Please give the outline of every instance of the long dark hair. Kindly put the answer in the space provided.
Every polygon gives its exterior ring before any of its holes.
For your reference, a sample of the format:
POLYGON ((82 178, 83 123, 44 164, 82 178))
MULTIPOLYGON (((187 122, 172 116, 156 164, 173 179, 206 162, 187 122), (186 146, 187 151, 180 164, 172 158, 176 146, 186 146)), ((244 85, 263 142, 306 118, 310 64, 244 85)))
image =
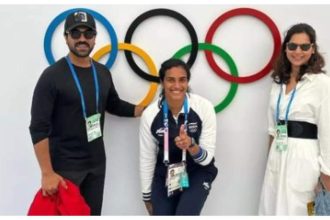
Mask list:
MULTIPOLYGON (((182 67, 185 71, 187 74, 187 78, 189 83, 191 75, 190 70, 187 64, 183 61, 179 59, 174 58, 170 58, 162 63, 159 72, 160 82, 163 82, 165 77, 166 71, 172 68, 173 67, 182 67)), ((161 99, 159 101, 159 106, 160 106, 165 97, 164 96, 165 93, 164 88, 163 88, 160 94, 161 99)), ((188 93, 190 92, 190 88, 188 86, 188 93)))
POLYGON ((287 32, 283 42, 281 46, 281 51, 279 56, 275 62, 273 67, 274 71, 271 76, 276 83, 281 84, 283 83, 286 84, 289 82, 291 70, 291 64, 287 57, 285 52, 287 43, 288 43, 293 35, 299 33, 304 33, 308 35, 311 43, 312 43, 315 52, 311 56, 308 62, 300 67, 298 78, 298 82, 306 72, 316 74, 320 73, 324 73, 326 72, 322 69, 325 64, 324 59, 318 51, 318 46, 316 42, 316 34, 314 29, 309 25, 305 23, 298 23, 300 24, 293 25, 287 32))

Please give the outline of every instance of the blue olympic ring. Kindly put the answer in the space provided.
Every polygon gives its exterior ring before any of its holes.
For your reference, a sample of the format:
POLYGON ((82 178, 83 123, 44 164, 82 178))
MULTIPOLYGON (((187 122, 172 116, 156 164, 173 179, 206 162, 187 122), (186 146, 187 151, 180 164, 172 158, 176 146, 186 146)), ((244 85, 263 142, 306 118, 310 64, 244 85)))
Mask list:
POLYGON ((114 29, 108 20, 103 16, 97 12, 90 9, 82 8, 74 8, 76 9, 71 9, 63 12, 56 17, 52 21, 47 29, 44 40, 44 51, 48 62, 51 64, 55 63, 55 61, 51 48, 51 44, 53 35, 58 25, 63 21, 64 21, 69 14, 78 10, 80 10, 85 11, 89 13, 104 26, 109 34, 110 39, 112 47, 112 49, 109 57, 105 65, 110 69, 114 62, 117 56, 118 52, 118 42, 116 34, 114 29))

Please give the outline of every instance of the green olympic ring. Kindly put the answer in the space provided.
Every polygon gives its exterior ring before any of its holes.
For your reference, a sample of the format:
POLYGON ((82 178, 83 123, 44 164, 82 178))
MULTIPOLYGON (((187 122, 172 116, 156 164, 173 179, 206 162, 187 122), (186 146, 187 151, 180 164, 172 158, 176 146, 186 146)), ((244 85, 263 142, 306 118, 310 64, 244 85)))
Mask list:
MULTIPOLYGON (((213 52, 220 56, 225 61, 229 68, 230 72, 232 76, 238 77, 238 73, 237 68, 235 63, 229 54, 219 47, 215 45, 206 43, 199 43, 198 45, 198 49, 201 50, 208 50, 213 52)), ((228 106, 234 98, 237 92, 238 87, 238 83, 234 82, 231 82, 230 90, 222 102, 221 102, 215 106, 215 111, 216 113, 220 112, 228 106)), ((175 58, 179 59, 190 52, 193 46, 189 45, 178 50, 173 56, 173 58, 175 58)))

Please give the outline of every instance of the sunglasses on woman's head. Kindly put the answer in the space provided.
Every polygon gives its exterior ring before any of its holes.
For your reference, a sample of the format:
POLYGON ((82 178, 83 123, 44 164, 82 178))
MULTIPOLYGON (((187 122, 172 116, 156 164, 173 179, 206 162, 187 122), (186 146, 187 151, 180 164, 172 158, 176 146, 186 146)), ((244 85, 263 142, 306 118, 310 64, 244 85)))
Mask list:
POLYGON ((313 44, 312 43, 298 44, 292 42, 288 42, 290 43, 287 43, 287 49, 291 51, 295 51, 299 46, 302 51, 307 51, 311 48, 313 44))

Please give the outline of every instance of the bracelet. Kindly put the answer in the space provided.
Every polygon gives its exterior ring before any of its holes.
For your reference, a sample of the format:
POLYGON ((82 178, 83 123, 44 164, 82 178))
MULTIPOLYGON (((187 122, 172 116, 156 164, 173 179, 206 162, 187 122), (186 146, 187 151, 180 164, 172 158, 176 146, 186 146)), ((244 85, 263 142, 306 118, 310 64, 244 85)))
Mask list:
POLYGON ((195 140, 192 136, 191 138, 191 145, 188 147, 190 148, 194 147, 196 144, 195 140))

